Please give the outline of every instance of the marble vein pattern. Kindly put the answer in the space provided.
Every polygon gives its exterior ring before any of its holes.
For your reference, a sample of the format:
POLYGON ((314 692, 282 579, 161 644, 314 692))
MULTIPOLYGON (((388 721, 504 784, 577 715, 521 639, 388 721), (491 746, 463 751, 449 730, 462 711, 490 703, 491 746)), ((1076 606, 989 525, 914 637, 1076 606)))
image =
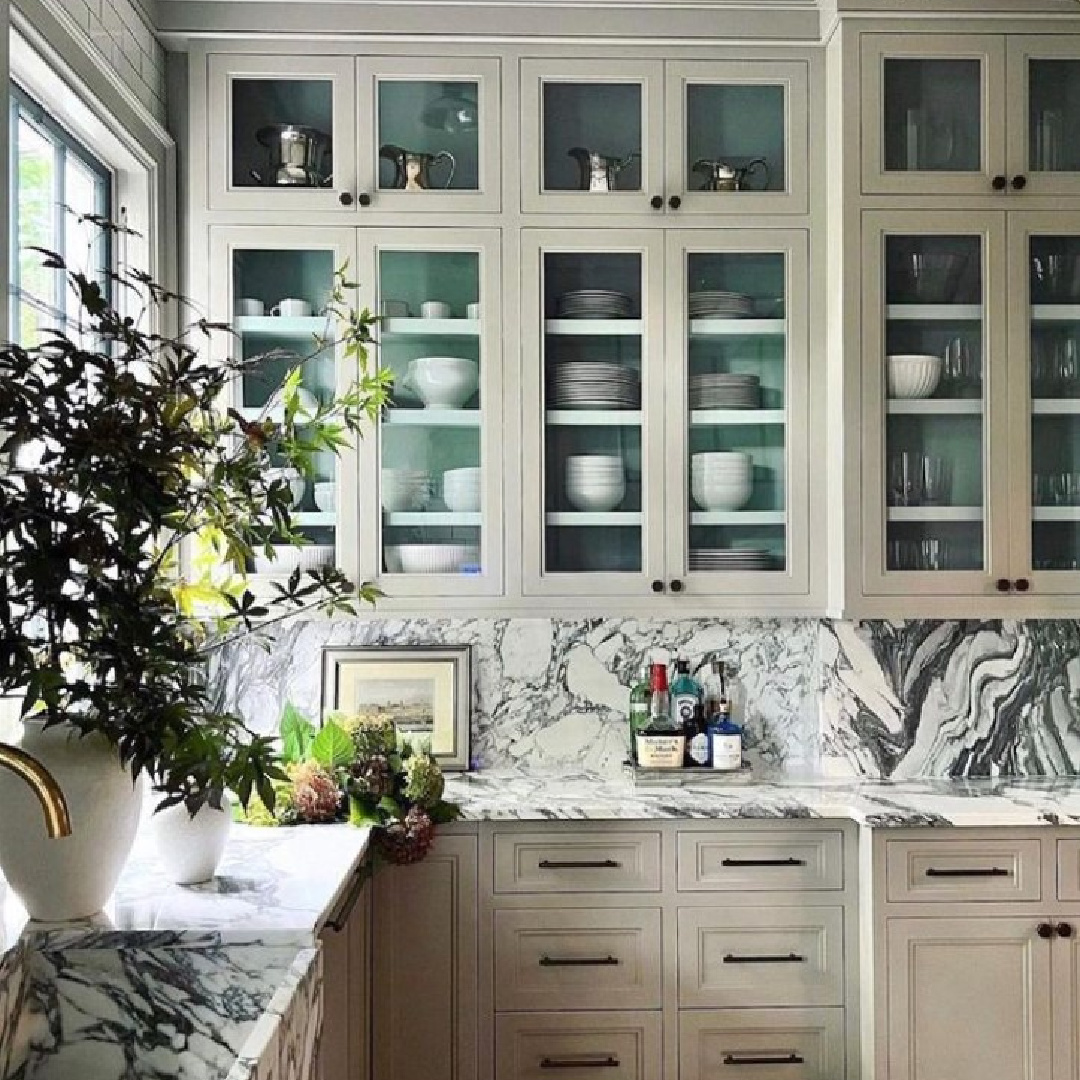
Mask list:
POLYGON ((823 622, 820 641, 821 765, 830 774, 903 779, 924 776, 974 777, 1071 775, 1080 772, 1080 622, 1069 620, 996 621, 823 622))
POLYGON ((321 713, 321 651, 324 646, 371 645, 468 644, 473 647, 472 757, 479 767, 565 767, 617 774, 628 750, 627 717, 629 690, 648 658, 666 659, 677 653, 697 662, 713 653, 727 662, 733 674, 734 715, 745 724, 748 753, 753 761, 803 768, 816 758, 818 739, 815 667, 818 627, 814 620, 747 619, 743 620, 553 619, 395 619, 382 617, 300 621, 278 631, 269 651, 250 641, 224 655, 214 675, 224 706, 237 708, 258 731, 275 731, 283 704, 288 699, 313 718, 321 713))

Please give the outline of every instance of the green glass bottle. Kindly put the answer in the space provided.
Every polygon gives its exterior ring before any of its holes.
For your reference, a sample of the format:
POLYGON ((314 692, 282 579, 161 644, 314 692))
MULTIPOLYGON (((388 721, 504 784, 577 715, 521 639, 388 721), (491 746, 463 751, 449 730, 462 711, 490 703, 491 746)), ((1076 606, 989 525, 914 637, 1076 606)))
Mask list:
POLYGON ((637 750, 636 737, 639 732, 645 730, 649 724, 650 702, 651 693, 650 686, 650 669, 648 663, 642 667, 639 678, 631 688, 629 712, 629 732, 630 744, 629 759, 632 764, 637 764, 637 750))

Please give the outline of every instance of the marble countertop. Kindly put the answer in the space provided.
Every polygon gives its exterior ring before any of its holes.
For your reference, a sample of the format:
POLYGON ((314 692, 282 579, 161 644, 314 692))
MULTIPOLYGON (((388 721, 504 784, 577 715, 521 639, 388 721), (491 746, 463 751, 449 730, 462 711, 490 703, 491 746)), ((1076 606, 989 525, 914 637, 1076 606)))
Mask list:
POLYGON ((777 776, 768 778, 682 777, 648 781, 626 775, 604 776, 590 773, 498 771, 457 775, 449 778, 446 797, 461 804, 466 820, 589 820, 826 818, 851 820, 866 827, 996 827, 1080 824, 1080 776, 1037 780, 1009 778, 979 780, 865 781, 777 776))

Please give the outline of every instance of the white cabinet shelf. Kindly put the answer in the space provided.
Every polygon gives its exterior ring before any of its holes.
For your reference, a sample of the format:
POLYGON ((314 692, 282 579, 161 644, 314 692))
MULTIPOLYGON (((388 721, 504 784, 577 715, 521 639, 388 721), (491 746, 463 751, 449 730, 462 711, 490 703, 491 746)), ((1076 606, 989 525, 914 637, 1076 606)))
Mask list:
POLYGON ((762 525, 784 525, 786 521, 786 514, 782 511, 747 511, 692 511, 691 516, 691 524, 696 525, 757 526, 762 525))
POLYGON ((691 411, 691 426, 739 426, 762 425, 783 425, 786 421, 786 412, 781 409, 770 410, 756 409, 703 409, 691 411))
POLYGON ((546 516, 546 523, 550 526, 583 527, 640 526, 644 518, 640 511, 585 512, 575 511, 564 511, 562 512, 549 512, 546 516))
POLYGON ((1033 508, 1032 512, 1033 520, 1037 522, 1071 522, 1080 523, 1080 506, 1041 506, 1033 508))
POLYGON ((1032 306, 1032 322, 1080 322, 1080 305, 1074 304, 1036 304, 1032 306))
POLYGON ((380 322, 379 340, 385 342, 406 338, 479 337, 480 332, 480 321, 476 319, 454 318, 440 319, 413 318, 387 318, 380 322))
POLYGON ((983 508, 978 506, 918 506, 900 507, 888 507, 888 518, 889 522, 914 523, 957 522, 978 522, 983 520, 984 514, 983 508))
POLYGON ((642 336, 644 324, 642 319, 548 319, 544 323, 545 333, 550 336, 596 336, 601 337, 642 336))
POLYGON ((981 321, 983 317, 983 305, 942 304, 891 304, 886 307, 886 318, 890 320, 923 321, 981 321))
POLYGON ((480 427, 481 411, 474 409, 433 409, 411 408, 392 408, 387 410, 382 420, 382 424, 394 426, 449 427, 480 427))
POLYGON ((608 410, 588 409, 586 410, 547 410, 546 415, 547 424, 553 426, 579 426, 590 427, 599 426, 622 427, 632 427, 641 426, 643 413, 639 410, 608 410))
POLYGON ((334 328, 333 320, 325 316, 293 317, 258 316, 235 317, 232 323, 234 329, 241 334, 252 336, 313 338, 318 337, 331 337, 334 328))
POLYGON ((1080 399, 1037 398, 1032 400, 1032 414, 1037 415, 1080 416, 1080 399))
POLYGON ((783 337, 787 329, 786 319, 746 319, 700 318, 690 320, 690 339, 717 337, 783 337))
POLYGON ((293 514, 294 523, 301 526, 316 527, 335 527, 337 520, 336 512, 311 511, 298 511, 293 514))
POLYGON ((947 398, 931 399, 889 399, 886 404, 886 410, 889 415, 923 415, 944 416, 981 415, 983 411, 983 403, 981 399, 951 399, 947 398))
POLYGON ((384 524, 393 527, 431 527, 435 526, 446 527, 481 527, 481 512, 426 511, 414 512, 384 512, 384 524))

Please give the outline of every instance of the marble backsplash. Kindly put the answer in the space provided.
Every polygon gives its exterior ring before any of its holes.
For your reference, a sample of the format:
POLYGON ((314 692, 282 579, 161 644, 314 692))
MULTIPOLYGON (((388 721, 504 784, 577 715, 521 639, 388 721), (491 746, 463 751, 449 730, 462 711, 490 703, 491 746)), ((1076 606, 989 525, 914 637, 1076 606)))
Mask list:
POLYGON ((238 708, 256 730, 273 731, 286 699, 313 717, 320 711, 321 648, 350 645, 470 644, 473 648, 472 758, 481 769, 519 765, 617 771, 626 754, 628 687, 647 658, 721 656, 734 671, 735 715, 745 726, 748 755, 753 761, 790 771, 876 777, 1072 774, 1080 770, 1080 621, 926 621, 857 623, 793 619, 685 620, 587 619, 370 619, 311 620, 279 629, 269 650, 252 641, 232 650, 215 674, 224 705, 238 708))

